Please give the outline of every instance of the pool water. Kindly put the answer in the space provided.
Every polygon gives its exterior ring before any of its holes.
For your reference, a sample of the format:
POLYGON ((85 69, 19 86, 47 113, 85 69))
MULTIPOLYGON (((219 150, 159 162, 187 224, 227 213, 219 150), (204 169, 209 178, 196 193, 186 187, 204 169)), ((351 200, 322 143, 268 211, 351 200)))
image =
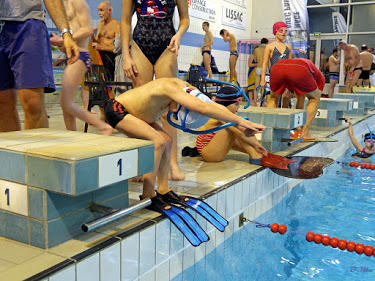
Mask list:
MULTIPOLYGON (((288 231, 285 235, 275 234, 268 229, 262 228, 256 228, 254 224, 248 223, 203 259, 177 276, 172 280, 227 280, 268 280, 349 280, 375 280, 375 256, 358 255, 354 252, 343 251, 329 246, 318 245, 313 242, 308 243, 305 239, 305 234, 310 231, 358 243, 375 246, 375 171, 369 170, 362 170, 335 163, 327 168, 320 178, 306 181, 292 189, 284 199, 270 210, 256 219, 266 224, 276 222, 288 225, 288 231)), ((345 161, 351 161, 355 160, 350 156, 355 150, 349 150, 338 160, 345 161)))

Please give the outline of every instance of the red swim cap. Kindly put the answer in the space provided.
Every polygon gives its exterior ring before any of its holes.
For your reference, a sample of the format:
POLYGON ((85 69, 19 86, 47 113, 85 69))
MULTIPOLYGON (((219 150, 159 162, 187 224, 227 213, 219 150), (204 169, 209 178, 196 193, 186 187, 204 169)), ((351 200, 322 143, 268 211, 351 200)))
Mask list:
POLYGON ((287 27, 286 23, 281 21, 277 22, 273 25, 273 33, 275 36, 277 32, 280 28, 287 27))

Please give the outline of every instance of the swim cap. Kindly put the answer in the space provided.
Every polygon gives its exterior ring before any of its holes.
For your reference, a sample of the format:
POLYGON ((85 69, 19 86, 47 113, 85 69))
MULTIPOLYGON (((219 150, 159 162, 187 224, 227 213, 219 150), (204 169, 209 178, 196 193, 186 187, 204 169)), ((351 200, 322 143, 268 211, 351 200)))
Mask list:
POLYGON ((230 86, 224 86, 217 92, 218 96, 214 99, 215 102, 224 106, 228 106, 239 101, 240 95, 238 91, 239 90, 234 87, 230 86), (232 94, 237 94, 238 92, 238 95, 236 96, 232 94))
MULTIPOLYGON (((181 126, 185 128, 194 129, 199 128, 206 124, 210 117, 203 115, 193 111, 189 111, 191 110, 180 105, 179 106, 176 113, 175 114, 177 120, 181 122, 181 126)), ((199 91, 199 90, 188 87, 187 87, 183 89, 183 90, 193 96, 207 103, 212 103, 211 99, 207 96, 199 91)))
POLYGON ((279 21, 280 22, 276 22, 273 26, 273 34, 276 35, 276 34, 280 28, 286 27, 287 29, 287 26, 285 22, 279 21))

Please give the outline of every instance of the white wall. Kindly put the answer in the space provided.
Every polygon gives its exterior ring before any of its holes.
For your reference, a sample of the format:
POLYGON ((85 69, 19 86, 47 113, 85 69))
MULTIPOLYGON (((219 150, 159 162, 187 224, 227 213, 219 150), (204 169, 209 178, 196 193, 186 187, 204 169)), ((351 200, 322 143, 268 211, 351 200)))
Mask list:
POLYGON ((251 39, 260 39, 264 37, 267 38, 273 38, 274 36, 272 33, 272 27, 275 22, 284 20, 283 15, 282 0, 252 0, 252 10, 253 16, 252 14, 251 29, 251 39))

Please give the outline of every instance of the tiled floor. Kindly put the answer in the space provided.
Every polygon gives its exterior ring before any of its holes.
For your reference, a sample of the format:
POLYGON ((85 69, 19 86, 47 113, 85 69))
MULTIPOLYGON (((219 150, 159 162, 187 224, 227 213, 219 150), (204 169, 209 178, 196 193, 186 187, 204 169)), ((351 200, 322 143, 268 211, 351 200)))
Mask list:
MULTIPOLYGON (((132 228, 160 215, 149 210, 141 210, 122 219, 98 229, 92 232, 83 234, 58 246, 45 250, 30 246, 0 237, 0 280, 22 280, 48 268, 81 252, 119 233, 132 228)), ((248 156, 232 151, 222 163, 205 163, 196 158, 185 157, 180 159, 181 169, 185 172, 186 180, 179 182, 170 181, 170 185, 180 192, 187 193, 195 196, 199 196, 211 191, 253 171, 260 167, 248 163, 248 156)), ((56 106, 50 106, 50 127, 58 129, 63 129, 63 124, 60 108, 56 106)), ((130 200, 134 202, 138 200, 138 196, 141 190, 142 184, 138 183, 129 183, 130 200)), ((188 145, 193 146, 195 137, 191 135, 179 133, 179 152, 183 146, 188 145)), ((313 131, 314 135, 324 137, 345 126, 346 125, 333 129, 313 131)), ((309 143, 301 143, 290 147, 287 151, 279 153, 285 155, 309 145, 309 143)), ((82 128, 83 124, 80 122, 78 128, 82 128)), ((91 132, 96 132, 91 127, 91 132)))

